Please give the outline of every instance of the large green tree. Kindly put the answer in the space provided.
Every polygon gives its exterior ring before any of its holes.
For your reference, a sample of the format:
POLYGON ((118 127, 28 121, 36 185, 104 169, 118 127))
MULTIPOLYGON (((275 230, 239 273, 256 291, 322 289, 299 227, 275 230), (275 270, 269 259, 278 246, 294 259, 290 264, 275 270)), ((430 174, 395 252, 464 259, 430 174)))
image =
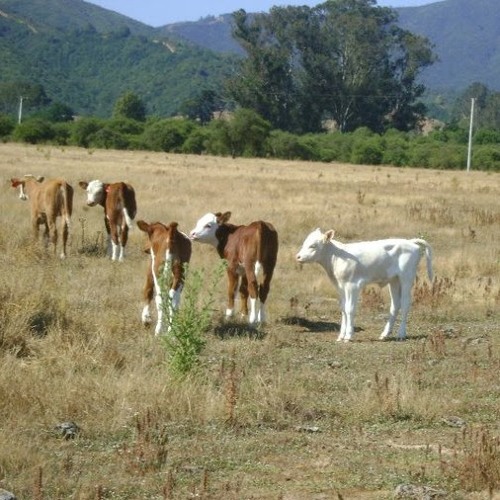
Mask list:
POLYGON ((240 71, 228 84, 229 93, 241 107, 252 108, 272 123, 274 127, 295 132, 319 131, 326 119, 334 120, 341 131, 348 131, 364 125, 379 132, 390 125, 403 130, 413 129, 425 110, 417 101, 425 89, 417 81, 420 71, 433 62, 434 57, 428 40, 400 28, 396 24, 397 14, 394 10, 377 6, 375 0, 330 0, 315 7, 274 7, 269 13, 249 17, 243 9, 234 14, 234 36, 247 54, 240 71))

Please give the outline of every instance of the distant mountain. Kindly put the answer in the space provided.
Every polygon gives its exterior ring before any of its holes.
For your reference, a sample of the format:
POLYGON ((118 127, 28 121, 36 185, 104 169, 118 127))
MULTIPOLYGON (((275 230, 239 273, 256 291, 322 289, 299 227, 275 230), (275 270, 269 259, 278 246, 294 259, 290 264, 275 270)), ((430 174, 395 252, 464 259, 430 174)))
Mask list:
POLYGON ((69 32, 80 29, 86 29, 90 24, 98 33, 105 33, 112 32, 124 27, 128 27, 133 35, 155 36, 155 29, 135 20, 81 0, 0 0, 0 16, 24 25, 33 31, 39 33, 69 32))
MULTIPOLYGON (((422 80, 431 89, 439 89, 462 90, 473 82, 480 81, 493 90, 500 90, 500 0, 445 0, 419 7, 408 7, 396 9, 399 15, 399 25, 409 31, 428 37, 440 60, 422 74, 422 80)), ((220 52, 241 53, 241 49, 231 37, 231 15, 225 15, 218 17, 208 17, 195 22, 177 23, 158 28, 160 33, 176 35, 206 48, 220 52)))
MULTIPOLYGON (((79 114, 109 117, 116 101, 124 92, 132 91, 144 100, 149 114, 167 116, 176 112, 183 102, 199 95, 203 90, 220 88, 223 79, 233 66, 236 57, 207 50, 186 40, 181 40, 174 34, 168 35, 129 18, 80 0, 0 0, 0 112, 9 105, 5 101, 10 97, 1 95, 2 87, 23 82, 41 84, 50 98, 68 105, 79 114)), ((29 113, 29 100, 25 109, 29 113)))
POLYGON ((500 4, 498 0, 445 0, 425 6, 399 9, 400 25, 404 28, 427 37, 434 44, 439 60, 424 73, 424 81, 431 88, 447 87, 446 88, 462 89, 474 82, 480 81, 495 90, 500 90, 500 4))
POLYGON ((174 36, 179 37, 216 52, 244 55, 244 51, 240 46, 232 37, 232 14, 226 14, 219 16, 209 16, 201 19, 195 22, 181 22, 167 25, 163 27, 157 28, 159 33, 168 36, 174 36))

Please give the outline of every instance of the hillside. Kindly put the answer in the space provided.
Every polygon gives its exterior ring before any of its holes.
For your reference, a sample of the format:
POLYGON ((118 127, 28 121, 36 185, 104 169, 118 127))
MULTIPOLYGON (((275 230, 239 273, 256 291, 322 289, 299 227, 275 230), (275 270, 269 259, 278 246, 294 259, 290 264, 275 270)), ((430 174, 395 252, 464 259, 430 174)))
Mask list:
POLYGON ((500 11, 497 0, 446 0, 436 3, 414 8, 399 9, 401 26, 411 31, 428 37, 434 44, 439 60, 423 74, 425 82, 431 88, 445 87, 463 88, 478 80, 494 90, 500 90, 500 11))
MULTIPOLYGON (((173 35, 166 37, 152 28, 122 16, 79 0, 0 0, 0 84, 27 82, 41 84, 51 100, 70 104, 76 113, 108 117, 118 97, 126 91, 134 91, 146 102, 148 113, 165 116, 174 113, 184 101, 197 95, 204 89, 218 87, 225 74, 230 70, 235 56, 211 52, 185 41, 180 41, 173 35)), ((29 113, 29 101, 25 107, 29 113)))
MULTIPOLYGON (((425 36, 434 44, 434 50, 440 59, 423 73, 423 82, 431 89, 444 89, 461 90, 473 82, 480 81, 495 90, 500 90, 500 11, 497 0, 446 0, 418 7, 409 7, 396 9, 399 15, 401 27, 425 36)), ((240 49, 231 37, 231 15, 216 18, 210 17, 195 22, 170 24, 158 30, 162 33, 175 34, 214 51, 239 53, 240 49)))

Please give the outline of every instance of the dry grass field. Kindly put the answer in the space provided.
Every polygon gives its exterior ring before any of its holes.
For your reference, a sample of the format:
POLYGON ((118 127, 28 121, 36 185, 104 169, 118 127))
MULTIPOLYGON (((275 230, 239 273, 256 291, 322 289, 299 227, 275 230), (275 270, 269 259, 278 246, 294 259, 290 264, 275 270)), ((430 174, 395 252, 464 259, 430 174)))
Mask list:
MULTIPOLYGON (((0 487, 15 493, 18 499, 272 499, 301 500, 393 498, 396 487, 405 483, 433 489, 417 498, 433 498, 437 490, 450 499, 500 499, 500 175, 477 172, 440 171, 266 160, 187 156, 146 152, 124 152, 1 144, 0 319, 0 487), (163 343, 140 324, 142 290, 148 258, 143 252, 145 236, 136 228, 132 231, 124 263, 111 262, 104 254, 102 207, 87 208, 78 181, 96 178, 106 181, 128 180, 137 188, 138 220, 176 222, 186 232, 208 211, 232 211, 232 222, 244 224, 259 218, 273 222, 280 235, 280 252, 268 303, 269 323, 258 331, 249 330, 241 320, 224 324, 225 280, 217 284, 218 302, 199 366, 184 379, 171 375, 163 343), (363 294, 357 316, 355 341, 337 344, 340 315, 336 293, 319 265, 298 266, 294 257, 306 235, 317 227, 336 230, 337 239, 348 241, 393 237, 425 237, 433 247, 435 280, 429 284, 421 261, 405 342, 378 341, 389 307, 388 290, 370 286, 363 294), (25 174, 65 177, 76 189, 68 259, 60 261, 32 243, 28 203, 19 200, 8 179, 25 174), (65 439, 58 424, 73 421, 80 427, 75 439, 65 439)), ((211 273, 220 262, 214 248, 194 243, 191 267, 211 273)))

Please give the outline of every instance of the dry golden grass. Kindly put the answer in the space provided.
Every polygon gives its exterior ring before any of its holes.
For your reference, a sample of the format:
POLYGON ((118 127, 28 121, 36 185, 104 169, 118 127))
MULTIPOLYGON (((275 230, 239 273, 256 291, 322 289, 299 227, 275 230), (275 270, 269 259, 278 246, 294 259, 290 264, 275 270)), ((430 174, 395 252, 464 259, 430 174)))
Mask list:
MULTIPOLYGON (((414 483, 447 490, 450 498, 497 498, 500 487, 499 435, 500 431, 500 176, 492 174, 278 161, 186 156, 146 152, 93 151, 7 144, 0 146, 2 204, 0 242, 0 487, 15 492, 20 499, 190 499, 270 499, 391 498, 398 483, 414 483), (170 375, 161 343, 140 324, 141 296, 147 260, 142 232, 132 231, 124 264, 113 263, 102 255, 103 210, 84 206, 85 195, 76 183, 96 177, 106 181, 128 180, 136 187, 139 220, 177 222, 187 232, 205 212, 231 210, 235 224, 263 218, 274 223, 280 234, 279 259, 268 303, 270 323, 257 335, 238 322, 223 325, 225 283, 220 282, 220 302, 199 370, 182 381, 170 375), (296 265, 294 257, 306 234, 316 227, 335 229, 339 240, 424 236, 434 248, 435 284, 427 284, 423 262, 415 289, 406 342, 377 342, 388 308, 388 291, 372 287, 364 292, 357 318, 356 340, 350 344, 335 343, 340 316, 335 293, 321 267, 296 265), (76 189, 69 256, 65 262, 49 256, 30 241, 29 204, 20 201, 7 179, 25 174, 65 177, 76 189), (72 420, 81 428, 76 438, 65 440, 54 426, 72 420)), ((213 248, 195 244, 191 265, 211 271, 219 261, 213 248)))

